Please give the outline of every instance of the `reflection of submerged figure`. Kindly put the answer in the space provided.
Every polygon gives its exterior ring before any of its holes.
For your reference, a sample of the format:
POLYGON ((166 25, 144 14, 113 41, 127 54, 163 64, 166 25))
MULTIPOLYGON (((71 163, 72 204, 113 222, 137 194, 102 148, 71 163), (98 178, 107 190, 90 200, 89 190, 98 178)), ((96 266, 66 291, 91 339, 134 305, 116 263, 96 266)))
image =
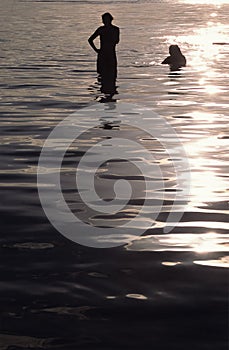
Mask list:
POLYGON ((179 70, 182 67, 186 66, 186 59, 184 55, 182 54, 180 49, 178 45, 170 45, 169 50, 170 56, 169 56, 161 63, 164 64, 169 64, 170 66, 170 70, 173 71, 179 70))
POLYGON ((112 25, 113 16, 109 13, 102 14, 102 20, 104 25, 98 28, 90 37, 88 41, 92 48, 98 53, 97 64, 97 71, 100 77, 101 83, 101 91, 111 97, 116 93, 115 83, 117 75, 117 61, 115 49, 116 45, 119 41, 119 27, 112 25), (96 48, 93 40, 99 36, 100 38, 100 49, 96 48))

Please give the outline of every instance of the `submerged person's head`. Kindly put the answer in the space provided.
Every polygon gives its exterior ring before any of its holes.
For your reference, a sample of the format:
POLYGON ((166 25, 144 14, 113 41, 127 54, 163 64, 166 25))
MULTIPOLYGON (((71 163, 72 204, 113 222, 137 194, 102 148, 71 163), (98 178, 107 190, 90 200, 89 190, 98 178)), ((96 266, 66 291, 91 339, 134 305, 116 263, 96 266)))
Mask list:
POLYGON ((108 13, 104 13, 102 16, 102 20, 105 25, 107 25, 111 24, 111 23, 113 19, 113 17, 110 13, 106 12, 108 13))
POLYGON ((170 55, 173 56, 177 56, 182 55, 181 51, 178 45, 170 45, 169 50, 170 55))

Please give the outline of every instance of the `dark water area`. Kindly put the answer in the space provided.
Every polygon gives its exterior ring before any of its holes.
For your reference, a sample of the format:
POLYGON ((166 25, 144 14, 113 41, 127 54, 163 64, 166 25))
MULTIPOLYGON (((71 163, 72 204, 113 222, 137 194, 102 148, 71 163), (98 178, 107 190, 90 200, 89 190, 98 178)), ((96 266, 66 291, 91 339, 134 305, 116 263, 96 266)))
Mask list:
MULTIPOLYGON (((0 134, 1 140, 0 183, 1 187, 0 290, 1 305, 0 350, 33 349, 110 349, 164 349, 226 350, 228 346, 228 199, 228 63, 229 45, 213 45, 213 42, 228 42, 229 29, 228 22, 229 5, 225 1, 220 4, 199 4, 193 0, 186 3, 173 2, 112 2, 109 6, 103 2, 3 1, 0 5, 1 26, 0 31, 0 134), (45 140, 56 125, 74 112, 99 105, 106 112, 107 104, 99 104, 96 99, 101 95, 96 81, 95 56, 88 45, 87 38, 100 24, 100 14, 109 9, 121 30, 121 40, 117 52, 119 65, 117 101, 112 104, 115 108, 123 103, 138 104, 144 110, 151 109, 167 120, 176 131, 187 153, 191 170, 191 188, 186 200, 188 204, 180 221, 169 233, 164 233, 168 211, 177 190, 169 156, 153 138, 130 127, 116 125, 111 129, 102 128, 104 121, 72 146, 65 157, 62 172, 63 192, 72 211, 80 213, 83 204, 74 198, 76 188, 71 175, 85 150, 104 139, 111 140, 117 136, 138 141, 152 151, 161 167, 166 185, 163 211, 143 235, 114 248, 90 248, 68 240, 55 229, 44 214, 38 194, 37 181, 38 160, 45 140), (168 68, 160 64, 168 54, 168 46, 174 42, 180 46, 187 59, 187 66, 177 74, 170 74, 168 68)), ((129 207, 117 216, 87 214, 89 224, 101 220, 117 225, 129 219, 144 202, 142 176, 126 166, 125 162, 116 160, 102 166, 97 177, 98 189, 111 200, 114 181, 124 178, 135 188, 129 207)), ((87 126, 92 122, 89 117, 76 119, 76 124, 87 126)), ((149 221, 150 205, 144 207, 143 217, 149 221)), ((158 189, 156 200, 161 200, 161 193, 158 189)), ((151 180, 155 174, 147 174, 151 180)), ((178 202, 175 210, 180 211, 178 202)))

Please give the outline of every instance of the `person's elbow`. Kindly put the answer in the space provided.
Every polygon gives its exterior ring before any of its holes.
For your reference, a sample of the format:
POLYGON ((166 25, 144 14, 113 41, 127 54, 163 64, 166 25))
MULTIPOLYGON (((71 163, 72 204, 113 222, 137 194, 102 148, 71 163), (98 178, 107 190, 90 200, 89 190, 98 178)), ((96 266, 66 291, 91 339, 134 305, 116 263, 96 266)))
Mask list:
POLYGON ((92 37, 90 37, 88 38, 88 42, 91 46, 93 42, 93 41, 92 37))

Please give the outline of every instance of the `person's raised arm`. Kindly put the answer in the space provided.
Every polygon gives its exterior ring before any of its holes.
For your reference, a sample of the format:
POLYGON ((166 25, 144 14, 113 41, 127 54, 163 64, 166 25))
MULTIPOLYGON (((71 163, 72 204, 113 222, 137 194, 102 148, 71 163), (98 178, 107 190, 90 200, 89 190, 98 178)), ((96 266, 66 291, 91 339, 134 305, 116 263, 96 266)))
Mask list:
POLYGON ((88 41, 90 45, 97 54, 99 51, 99 49, 95 46, 94 41, 100 34, 99 32, 99 28, 89 37, 88 41))

